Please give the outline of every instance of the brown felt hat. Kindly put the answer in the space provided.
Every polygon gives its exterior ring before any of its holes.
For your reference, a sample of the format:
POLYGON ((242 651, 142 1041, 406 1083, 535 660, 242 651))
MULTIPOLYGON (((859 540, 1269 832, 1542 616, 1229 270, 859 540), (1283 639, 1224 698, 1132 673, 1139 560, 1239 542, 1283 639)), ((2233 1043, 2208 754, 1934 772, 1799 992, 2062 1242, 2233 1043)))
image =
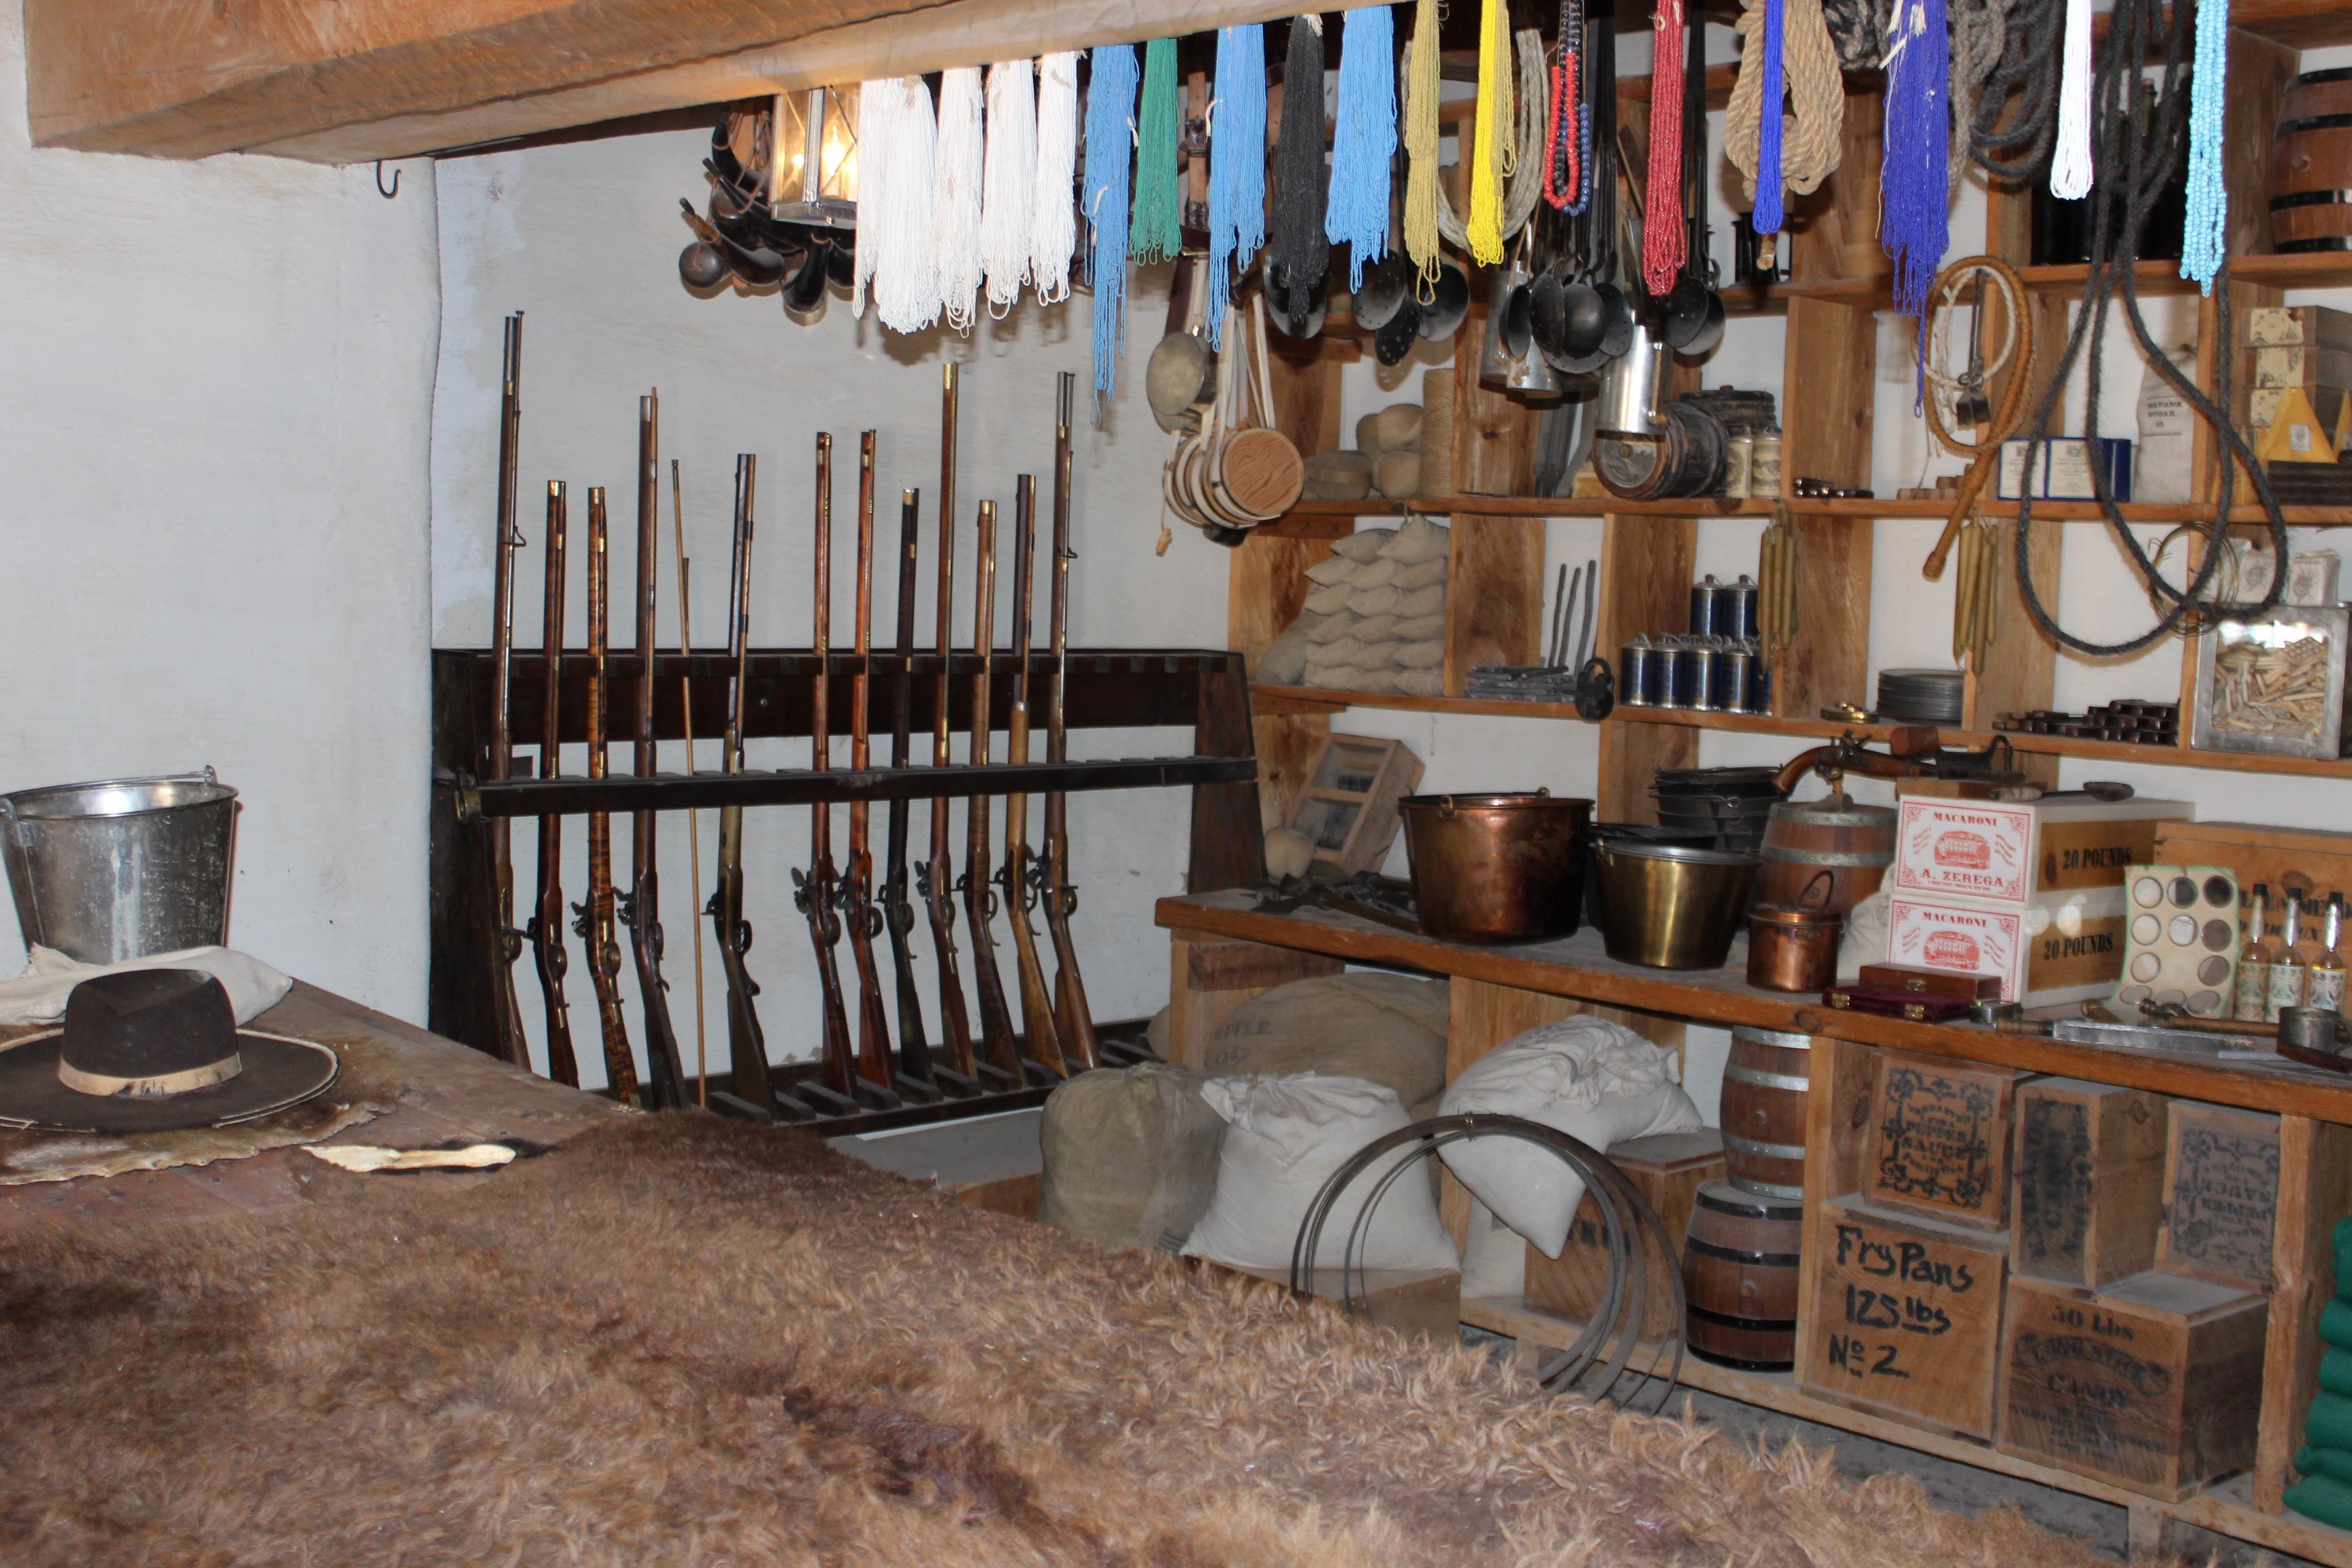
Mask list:
POLYGON ((68 995, 62 1026, 0 1047, 0 1125, 58 1131, 133 1134, 248 1121, 310 1099, 333 1084, 340 1063, 331 1048, 311 1042, 237 1027, 226 992, 217 978, 201 970, 148 968, 97 976, 76 986, 68 995))

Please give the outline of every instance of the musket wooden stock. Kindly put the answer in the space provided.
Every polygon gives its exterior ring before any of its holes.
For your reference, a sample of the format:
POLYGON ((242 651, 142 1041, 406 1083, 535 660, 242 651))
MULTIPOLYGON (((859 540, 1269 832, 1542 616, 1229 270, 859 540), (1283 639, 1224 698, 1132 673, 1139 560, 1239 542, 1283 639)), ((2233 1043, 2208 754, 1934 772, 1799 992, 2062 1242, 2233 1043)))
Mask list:
MULTIPOLYGON (((987 796, 976 795, 968 800, 966 866, 958 886, 963 890, 971 933, 972 962, 980 1004, 982 1047, 991 1064, 1020 1079, 1024 1074, 993 948, 992 920, 993 910, 991 805, 987 796)), ((995 503, 986 500, 978 504, 974 651, 979 665, 974 678, 971 728, 971 759, 975 764, 988 762, 991 730, 991 686, 994 607, 995 503)))
MULTIPOLYGON (((744 962, 752 941, 751 926, 743 918, 743 814, 741 806, 722 807, 718 878, 709 907, 727 985, 732 1095, 760 1110, 772 1113, 774 1102, 763 1037, 754 1006, 759 989, 744 962)), ((723 736, 724 771, 734 774, 743 770, 751 574, 754 529, 755 456, 742 453, 738 458, 730 572, 729 650, 734 665, 728 720, 723 736)))
MULTIPOLYGON (((703 933, 698 915, 701 909, 698 811, 688 810, 690 923, 694 935, 694 993, 697 1029, 697 1101, 707 1105, 707 1037, 703 933)), ((679 461, 673 458, 670 467, 680 621, 678 648, 682 660, 691 652, 689 560, 686 552, 682 512, 682 489, 679 461)), ((683 673, 679 677, 682 727, 687 776, 696 774, 691 677, 683 673)))
MULTIPOLYGON (((588 890, 585 901, 573 907, 596 1002, 609 1092, 626 1104, 637 1100, 638 1086, 620 999, 618 975, 621 956, 615 935, 615 895, 611 865, 611 818, 599 812, 589 816, 587 829, 588 890)), ((587 615, 590 668, 586 697, 588 777, 605 778, 609 765, 606 715, 609 637, 609 529, 605 489, 593 486, 588 496, 587 615)))
MULTIPOLYGON (((648 1068, 647 1103, 652 1109, 679 1109, 688 1104, 682 1063, 661 971, 664 944, 658 887, 657 814, 642 810, 633 815, 632 886, 620 900, 619 917, 631 931, 631 948, 644 1013, 648 1068)), ((658 542, 658 423, 657 393, 640 399, 635 641, 638 663, 633 771, 641 777, 657 771, 654 703, 658 542)))
MULTIPOLYGON (((913 960, 914 915, 910 901, 907 857, 912 802, 897 799, 887 806, 886 856, 881 907, 892 952, 898 1010, 899 1072, 919 1082, 930 1084, 934 1079, 913 960)), ((892 733, 891 767, 900 769, 911 765, 910 712, 913 683, 911 667, 919 563, 919 491, 908 489, 902 495, 897 601, 896 640, 899 676, 892 733)))
MULTIPOLYGON (((873 901, 873 867, 870 845, 870 804, 859 800, 849 805, 848 863, 839 886, 839 902, 858 984, 857 1071, 866 1081, 887 1089, 892 1084, 890 1038, 872 939, 881 930, 881 917, 873 901)), ((861 437, 855 590, 854 659, 851 679, 852 769, 863 770, 870 766, 871 616, 873 582, 876 432, 868 430, 861 437)))
MULTIPOLYGON (((516 551, 523 545, 518 517, 520 401, 522 313, 518 311, 505 320, 494 584, 491 738, 483 773, 488 779, 503 780, 511 776, 512 740, 510 723, 516 551)), ((511 1064, 528 1069, 531 1064, 513 971, 523 946, 523 934, 515 923, 515 890, 511 855, 511 822, 499 821, 489 825, 494 885, 493 927, 488 946, 497 1053, 511 1064)))
MULTIPOLYGON (((811 807, 812 851, 807 871, 794 870, 795 902, 807 920, 817 963, 822 999, 820 1069, 823 1085, 837 1096, 853 1097, 856 1077, 852 1044, 834 950, 842 931, 835 910, 835 875, 831 850, 830 806, 821 803, 811 807)), ((812 769, 820 773, 830 768, 830 647, 832 438, 828 432, 816 436, 816 484, 813 650, 815 666, 812 694, 812 769)))
MULTIPOLYGON (((939 972, 943 1037, 957 1071, 969 1079, 975 1072, 973 1042, 953 936, 955 913, 950 800, 934 796, 929 810, 929 859, 917 867, 918 886, 923 897, 939 972)), ((958 380, 958 366, 950 362, 943 372, 942 461, 935 644, 939 668, 935 686, 933 765, 943 769, 951 763, 953 519, 958 380)))
MULTIPOLYGON (((1006 799, 1005 853, 998 878, 1012 933, 1022 1005, 1023 1037, 1028 1058, 1066 1076, 1055 1023, 1051 996, 1045 984, 1029 914, 1034 895, 1027 836, 1028 796, 1016 793, 1006 799)), ((1030 736, 1029 692, 1035 527, 1035 477, 1024 473, 1016 479, 1013 619, 1013 667, 1007 758, 1010 763, 1024 763, 1029 760, 1030 736)))
MULTIPOLYGON (((543 1000, 550 1077, 560 1083, 577 1088, 578 1074, 564 991, 569 959, 563 944, 564 906, 560 879, 561 817, 542 815, 539 819, 535 910, 528 930, 543 1000)), ((539 766, 541 778, 553 778, 560 771, 560 701, 564 614, 566 538, 568 501, 563 481, 550 481, 548 495, 547 542, 542 599, 543 719, 539 766)))
MULTIPOLYGON (((1076 893, 1070 880, 1066 792, 1048 793, 1045 816, 1046 852, 1042 903, 1057 964, 1055 987, 1058 1035, 1066 1065, 1082 1070, 1099 1066, 1099 1053, 1069 921, 1076 907, 1076 893)), ((1070 547, 1073 458, 1071 427, 1076 376, 1066 372, 1059 376, 1052 547, 1053 553, 1049 634, 1048 761, 1066 762, 1066 703, 1069 571, 1075 554, 1070 547)))

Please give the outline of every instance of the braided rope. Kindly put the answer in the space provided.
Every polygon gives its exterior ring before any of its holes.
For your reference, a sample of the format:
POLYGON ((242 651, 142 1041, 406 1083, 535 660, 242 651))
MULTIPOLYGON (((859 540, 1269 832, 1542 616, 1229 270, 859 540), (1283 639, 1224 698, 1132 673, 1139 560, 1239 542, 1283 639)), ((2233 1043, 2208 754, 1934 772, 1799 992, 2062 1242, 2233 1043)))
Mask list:
POLYGON ((1969 128, 1969 153, 1992 177, 2019 184, 2037 174, 2053 133, 2060 58, 2049 43, 2061 30, 2064 0, 2006 0, 2005 38, 1999 62, 1984 79, 1969 128))

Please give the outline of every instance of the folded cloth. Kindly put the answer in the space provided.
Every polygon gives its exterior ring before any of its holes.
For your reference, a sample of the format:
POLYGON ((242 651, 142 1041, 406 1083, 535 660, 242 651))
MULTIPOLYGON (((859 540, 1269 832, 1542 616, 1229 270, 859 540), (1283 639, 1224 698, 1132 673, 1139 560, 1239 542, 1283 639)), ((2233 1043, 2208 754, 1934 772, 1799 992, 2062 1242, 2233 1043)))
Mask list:
POLYGON ((63 1017, 68 994, 79 983, 101 974, 144 969, 196 969, 215 975, 226 990, 237 1024, 244 1025, 281 1000, 291 988, 291 978, 249 955, 215 944, 146 956, 112 964, 86 964, 38 944, 32 946, 26 972, 16 978, 0 982, 0 1026, 52 1023, 63 1017))
POLYGON ((2305 1446, 2294 1457, 2294 1468, 2306 1475, 2322 1475, 2339 1481, 2352 1483, 2352 1452, 2334 1448, 2305 1446))
POLYGON ((2310 1475, 2284 1493, 2286 1506, 2297 1513, 2342 1529, 2352 1529, 2352 1484, 2326 1475, 2310 1475))
POLYGON ((2321 1388, 2330 1393, 2352 1398, 2352 1352, 2331 1347, 2324 1354, 2318 1369, 2318 1382, 2321 1388))
POLYGON ((2340 1349, 2352 1350, 2352 1303, 2340 1299, 2333 1299, 2323 1305, 2317 1326, 2318 1336, 2331 1345, 2340 1349))
POLYGON ((2305 1440, 2312 1447, 2352 1451, 2352 1399, 2322 1390, 2315 1394, 2306 1419, 2305 1440))

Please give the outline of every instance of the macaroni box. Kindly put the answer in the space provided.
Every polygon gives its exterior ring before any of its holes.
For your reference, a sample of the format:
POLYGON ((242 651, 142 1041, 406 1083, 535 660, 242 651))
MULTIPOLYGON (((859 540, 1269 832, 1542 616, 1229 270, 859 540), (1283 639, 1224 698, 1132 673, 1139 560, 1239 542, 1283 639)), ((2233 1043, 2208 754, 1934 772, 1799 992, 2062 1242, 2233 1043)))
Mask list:
POLYGON ((2133 798, 2111 803, 2078 796, 2027 802, 1992 802, 1906 793, 1898 802, 1897 842, 1891 889, 1895 894, 2000 903, 2022 909, 2042 895, 2121 886, 2127 865, 2152 860, 2158 823, 2191 818, 2195 808, 2188 802, 2133 798))
POLYGON ((2001 999, 2032 1006, 2108 997, 2118 984, 2126 943, 2126 898, 2120 886, 2038 895, 2022 908, 1951 898, 1923 898, 1897 892, 1889 900, 1888 962, 1995 977, 2001 983, 2001 999))

